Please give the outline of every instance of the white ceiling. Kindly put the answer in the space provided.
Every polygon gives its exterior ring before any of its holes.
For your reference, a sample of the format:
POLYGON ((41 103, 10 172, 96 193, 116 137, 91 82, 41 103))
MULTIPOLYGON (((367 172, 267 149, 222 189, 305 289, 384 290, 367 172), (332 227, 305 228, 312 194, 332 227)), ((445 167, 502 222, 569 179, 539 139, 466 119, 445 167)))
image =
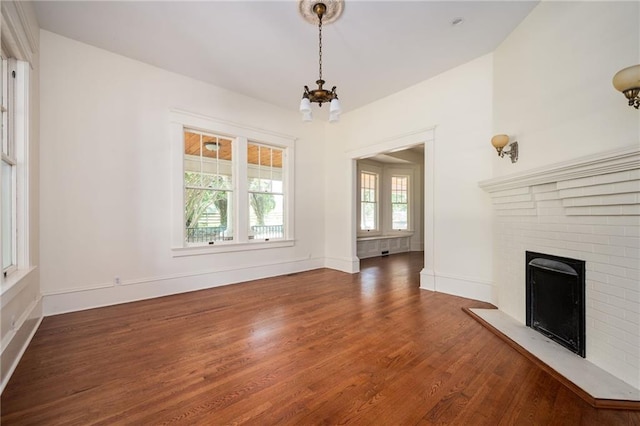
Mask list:
MULTIPOLYGON (((35 8, 41 28, 58 34, 286 108, 297 109, 304 85, 313 88, 318 77, 318 30, 298 14, 297 1, 35 1, 35 8)), ((372 1, 346 0, 342 18, 323 29, 323 76, 329 88, 335 84, 344 110, 348 111, 406 88, 494 50, 536 5, 536 1, 372 1), (452 26, 451 21, 459 17, 464 19, 462 25, 452 26)))

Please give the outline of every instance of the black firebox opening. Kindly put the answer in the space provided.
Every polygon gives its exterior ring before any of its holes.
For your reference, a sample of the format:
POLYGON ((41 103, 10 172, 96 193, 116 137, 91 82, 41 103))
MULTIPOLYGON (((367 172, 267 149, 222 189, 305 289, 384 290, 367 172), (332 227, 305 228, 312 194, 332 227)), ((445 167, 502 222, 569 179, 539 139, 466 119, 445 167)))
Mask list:
POLYGON ((526 251, 526 325, 555 341, 580 356, 585 357, 585 261, 526 251))

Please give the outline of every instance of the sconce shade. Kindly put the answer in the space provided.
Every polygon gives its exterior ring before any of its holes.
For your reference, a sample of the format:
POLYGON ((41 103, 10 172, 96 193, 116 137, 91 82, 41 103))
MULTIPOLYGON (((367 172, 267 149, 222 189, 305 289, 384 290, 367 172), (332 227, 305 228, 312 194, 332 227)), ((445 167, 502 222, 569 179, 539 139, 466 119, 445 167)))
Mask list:
POLYGON ((313 119, 311 110, 307 112, 303 112, 303 116, 302 118, 303 122, 311 122, 313 119))
POLYGON ((623 92, 633 89, 640 89, 640 65, 635 65, 623 69, 616 73, 613 79, 613 85, 618 91, 623 92))
POLYGON ((505 134, 499 134, 492 137, 491 142, 492 146, 495 148, 500 150, 506 146, 509 142, 509 136, 505 134))

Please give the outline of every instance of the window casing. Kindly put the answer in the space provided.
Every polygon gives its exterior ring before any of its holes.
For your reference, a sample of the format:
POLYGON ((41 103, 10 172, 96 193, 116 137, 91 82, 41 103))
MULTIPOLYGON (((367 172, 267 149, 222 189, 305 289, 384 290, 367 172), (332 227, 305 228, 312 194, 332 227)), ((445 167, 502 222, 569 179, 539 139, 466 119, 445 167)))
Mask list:
POLYGON ((220 252, 260 249, 293 245, 293 164, 294 138, 248 128, 186 112, 174 110, 172 114, 173 213, 172 250, 175 257, 220 252))
POLYGON ((378 203, 379 195, 379 175, 376 173, 368 171, 360 171, 360 231, 376 231, 379 229, 378 224, 378 217, 379 207, 378 203))
MULTIPOLYGON (((22 276, 22 273, 12 274, 17 271, 27 272, 29 267, 28 232, 29 213, 28 196, 28 134, 29 125, 28 92, 29 73, 30 67, 28 63, 9 57, 2 51, 2 97, 1 101, 2 123, 1 139, 2 143, 0 184, 1 188, 0 235, 2 242, 2 269, 4 278, 10 277, 9 286, 22 276)), ((6 279, 2 288, 7 284, 6 279)))
POLYGON ((16 239, 17 231, 17 220, 16 216, 17 206, 17 164, 14 131, 14 101, 15 61, 7 59, 2 54, 2 97, 1 101, 2 121, 2 164, 1 179, 2 185, 1 207, 2 265, 2 270, 5 277, 17 269, 17 243, 16 239))
POLYGON ((403 175, 391 175, 391 189, 390 193, 391 197, 391 229, 394 231, 405 231, 411 228, 409 222, 410 216, 409 214, 410 210, 409 183, 410 181, 409 176, 403 175))

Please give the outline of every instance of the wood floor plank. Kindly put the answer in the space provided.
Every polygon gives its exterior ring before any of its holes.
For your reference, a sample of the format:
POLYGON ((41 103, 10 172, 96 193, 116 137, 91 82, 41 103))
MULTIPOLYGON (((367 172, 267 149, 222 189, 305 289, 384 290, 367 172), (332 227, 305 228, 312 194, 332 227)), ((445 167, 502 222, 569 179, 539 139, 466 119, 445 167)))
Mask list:
POLYGON ((553 378, 461 311, 461 307, 491 307, 481 302, 419 289, 419 274, 423 267, 423 253, 410 253, 362 261, 362 272, 354 275, 323 269, 172 296, 45 318, 1 397, 2 425, 225 424, 243 425, 374 424, 390 425, 423 424, 490 425, 537 424, 640 425, 640 412, 594 409, 553 378))

